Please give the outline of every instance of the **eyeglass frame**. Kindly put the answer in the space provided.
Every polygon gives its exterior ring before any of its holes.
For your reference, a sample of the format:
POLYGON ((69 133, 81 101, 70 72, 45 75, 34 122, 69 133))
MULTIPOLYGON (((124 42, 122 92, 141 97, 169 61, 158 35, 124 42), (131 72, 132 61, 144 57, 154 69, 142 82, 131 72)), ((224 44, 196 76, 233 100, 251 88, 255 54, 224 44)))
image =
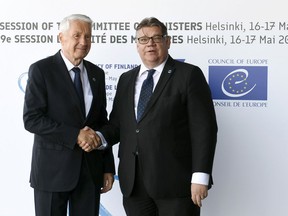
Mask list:
POLYGON ((140 44, 144 45, 149 43, 150 39, 151 41, 151 38, 154 43, 161 43, 163 39, 167 37, 167 35, 155 35, 151 37, 144 36, 137 38, 137 40, 139 43, 140 44), (146 43, 140 42, 141 39, 145 39, 144 38, 148 39, 146 43), (156 37, 156 42, 155 40, 156 37), (159 42, 158 40, 159 37, 159 42))

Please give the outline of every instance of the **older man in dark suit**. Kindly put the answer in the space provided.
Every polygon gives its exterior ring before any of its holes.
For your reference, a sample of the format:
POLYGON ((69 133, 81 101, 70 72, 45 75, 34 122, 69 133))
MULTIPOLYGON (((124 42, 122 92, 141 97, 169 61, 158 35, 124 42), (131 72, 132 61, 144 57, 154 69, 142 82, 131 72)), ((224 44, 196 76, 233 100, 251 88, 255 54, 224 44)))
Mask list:
POLYGON ((124 208, 128 216, 200 216, 201 201, 208 195, 208 190, 212 183, 212 168, 216 144, 217 128, 215 113, 209 87, 202 72, 199 67, 174 60, 168 53, 170 46, 170 38, 167 33, 167 29, 164 24, 154 17, 142 20, 136 29, 137 49, 142 61, 141 65, 121 75, 118 84, 110 119, 110 126, 105 127, 100 130, 110 145, 120 141, 119 150, 119 179, 123 197, 124 208))
POLYGON ((100 193, 110 191, 114 180, 114 161, 111 147, 99 151, 99 139, 94 131, 108 123, 106 108, 105 77, 103 70, 84 59, 90 50, 91 42, 92 20, 85 15, 75 14, 65 18, 61 23, 59 37, 62 46, 61 50, 54 55, 36 62, 29 67, 29 77, 26 89, 24 109, 24 124, 26 129, 34 134, 34 141, 30 182, 34 189, 35 201, 35 211, 37 216, 66 216, 68 202, 70 215, 96 216, 99 212, 100 193))

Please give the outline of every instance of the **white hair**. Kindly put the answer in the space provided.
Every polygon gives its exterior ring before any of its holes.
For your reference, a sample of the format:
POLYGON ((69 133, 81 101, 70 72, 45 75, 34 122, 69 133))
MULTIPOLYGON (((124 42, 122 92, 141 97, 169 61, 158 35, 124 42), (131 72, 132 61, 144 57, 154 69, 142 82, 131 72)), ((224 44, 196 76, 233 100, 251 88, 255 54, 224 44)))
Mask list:
POLYGON ((60 32, 64 32, 68 30, 70 25, 70 21, 77 20, 85 22, 90 24, 92 28, 92 26, 93 22, 90 17, 87 16, 82 14, 74 14, 70 15, 64 18, 60 23, 60 24, 59 28, 60 32))

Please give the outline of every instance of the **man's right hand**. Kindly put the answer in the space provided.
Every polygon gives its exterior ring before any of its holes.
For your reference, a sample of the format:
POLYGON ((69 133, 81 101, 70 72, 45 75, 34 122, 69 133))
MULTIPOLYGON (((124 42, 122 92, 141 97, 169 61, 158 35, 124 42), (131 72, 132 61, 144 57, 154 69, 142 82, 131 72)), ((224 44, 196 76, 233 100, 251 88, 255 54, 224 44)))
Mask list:
POLYGON ((93 150, 98 148, 101 144, 101 140, 100 138, 94 130, 87 126, 85 126, 85 127, 81 129, 78 136, 77 143, 84 151, 89 152, 93 150))

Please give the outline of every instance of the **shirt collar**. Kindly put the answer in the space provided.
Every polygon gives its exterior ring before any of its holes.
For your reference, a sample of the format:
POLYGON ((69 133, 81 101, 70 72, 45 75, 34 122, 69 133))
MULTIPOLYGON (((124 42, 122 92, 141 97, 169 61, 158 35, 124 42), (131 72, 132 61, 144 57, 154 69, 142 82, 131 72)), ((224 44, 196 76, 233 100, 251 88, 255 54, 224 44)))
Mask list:
MULTIPOLYGON (((159 65, 153 68, 154 69, 157 71, 155 72, 162 73, 163 70, 168 58, 168 55, 167 58, 159 65)), ((143 75, 143 73, 144 73, 148 70, 149 70, 142 62, 141 64, 140 70, 138 76, 139 77, 143 75)))
POLYGON ((83 70, 83 59, 81 62, 78 66, 74 66, 64 55, 62 51, 60 51, 60 53, 63 59, 68 71, 72 70, 74 67, 79 67, 82 72, 83 70))

